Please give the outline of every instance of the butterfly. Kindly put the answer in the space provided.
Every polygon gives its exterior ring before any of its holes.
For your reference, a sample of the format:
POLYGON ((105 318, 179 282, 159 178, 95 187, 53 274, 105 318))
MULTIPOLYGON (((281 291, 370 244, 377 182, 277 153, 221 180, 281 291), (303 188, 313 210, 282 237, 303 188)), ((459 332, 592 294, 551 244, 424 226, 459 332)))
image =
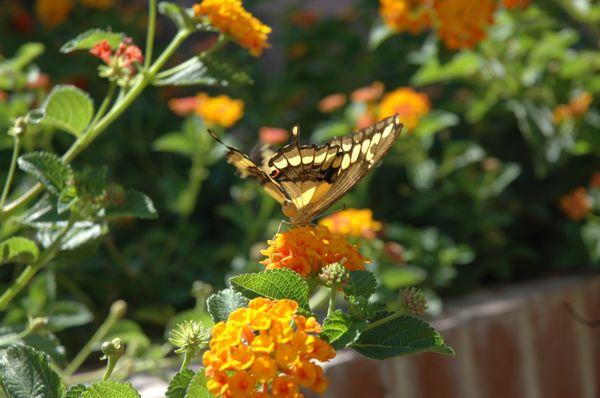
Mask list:
POLYGON ((243 178, 249 177, 255 179, 262 185, 266 192, 281 204, 283 213, 289 218, 292 226, 309 225, 313 219, 331 206, 373 168, 394 144, 403 127, 398 114, 382 120, 370 126, 343 137, 333 139, 321 145, 301 145, 299 141, 299 129, 296 125, 292 130, 292 142, 275 151, 268 147, 262 147, 249 156, 222 142, 215 133, 209 130, 211 137, 227 148, 226 158, 228 162, 237 168, 243 178))

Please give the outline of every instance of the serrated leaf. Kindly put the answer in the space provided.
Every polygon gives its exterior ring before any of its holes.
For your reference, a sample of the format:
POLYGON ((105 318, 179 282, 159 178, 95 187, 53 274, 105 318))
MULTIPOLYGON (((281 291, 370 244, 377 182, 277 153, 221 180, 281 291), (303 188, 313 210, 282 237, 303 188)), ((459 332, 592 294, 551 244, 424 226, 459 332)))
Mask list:
POLYGON ((87 387, 85 385, 81 384, 76 384, 68 387, 68 388, 63 394, 61 398, 81 398, 82 394, 86 391, 87 387))
POLYGON ((194 375, 193 371, 189 369, 185 369, 176 373, 172 378, 169 383, 166 393, 166 398, 184 398, 189 385, 194 375))
POLYGON ((60 395, 61 384, 59 376, 50 367, 47 355, 36 351, 30 347, 22 345, 15 345, 10 347, 4 352, 0 358, 0 373, 2 381, 2 387, 9 398, 58 398, 60 395))
POLYGON ((73 178, 73 170, 67 165, 57 156, 51 153, 45 152, 32 152, 18 157, 18 164, 21 170, 33 175, 52 193, 58 196, 62 192, 73 178))
POLYGON ((214 322, 216 323, 220 321, 226 321, 230 313, 239 308, 247 306, 249 300, 239 292, 238 292, 230 288, 218 292, 210 296, 207 301, 207 308, 214 322))
POLYGON ((344 348, 356 341, 360 334, 366 327, 366 321, 355 321, 346 315, 342 311, 338 310, 325 319, 321 333, 321 337, 326 339, 332 347, 336 350, 344 348))
POLYGON ((134 389, 130 383, 121 382, 109 380, 103 381, 93 383, 81 394, 81 398, 141 398, 139 393, 134 389))
POLYGON ((298 302, 299 308, 305 312, 310 312, 310 308, 308 302, 308 295, 309 287, 305 280, 297 273, 287 268, 270 270, 258 273, 251 273, 239 275, 231 278, 231 284, 234 289, 250 299, 261 296, 273 299, 290 299, 298 302))
POLYGON ((88 126, 92 119, 94 111, 93 101, 87 93, 76 87, 71 85, 57 85, 52 90, 40 108, 29 113, 28 117, 30 122, 34 124, 40 124, 54 127, 70 133, 78 137, 88 126))
POLYGON ((356 296, 360 296, 368 298, 373 294, 377 286, 377 282, 374 275, 370 271, 362 270, 350 271, 350 277, 348 281, 344 287, 344 292, 349 295, 356 296))
POLYGON ((249 75, 239 69, 240 68, 225 61, 206 56, 197 56, 192 58, 180 65, 173 68, 174 73, 165 72, 162 78, 156 79, 153 84, 159 86, 164 86, 168 85, 181 86, 201 85, 208 86, 220 86, 224 87, 234 85, 250 84, 253 82, 249 75))
POLYGON ((154 219, 158 217, 157 212, 151 199, 145 194, 135 190, 128 190, 118 197, 112 197, 106 206, 104 216, 107 218, 132 217, 144 219, 154 219))
POLYGON ((125 36, 123 33, 111 32, 100 29, 92 29, 82 33, 73 39, 70 40, 63 45, 60 50, 61 53, 69 53, 78 50, 88 50, 92 48, 101 41, 106 40, 114 50, 116 49, 120 43, 124 40, 125 36))
POLYGON ((412 316, 404 315, 379 324, 367 330, 361 334, 359 338, 351 347, 366 357, 374 359, 384 359, 398 356, 414 354, 424 352, 433 352, 448 355, 454 355, 454 351, 444 343, 444 340, 440 334, 428 324, 420 319, 412 316))
POLYGON ((16 236, 18 237, 12 237, 0 243, 0 265, 8 263, 31 263, 37 260, 39 254, 39 250, 36 244, 32 241, 26 238, 16 236))
POLYGON ((76 203, 78 199, 77 194, 77 189, 73 186, 68 186, 61 192, 58 198, 56 209, 58 214, 61 214, 69 210, 76 203))
POLYGON ((192 380, 191 380, 184 398, 213 398, 213 396, 208 390, 206 386, 206 378, 204 374, 204 370, 200 368, 200 371, 193 376, 192 380))

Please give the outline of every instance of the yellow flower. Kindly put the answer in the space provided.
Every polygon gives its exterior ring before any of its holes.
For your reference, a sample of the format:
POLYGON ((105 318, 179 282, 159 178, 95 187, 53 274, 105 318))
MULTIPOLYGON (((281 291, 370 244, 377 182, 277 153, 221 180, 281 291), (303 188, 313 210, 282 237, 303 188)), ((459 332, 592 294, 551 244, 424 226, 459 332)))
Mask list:
POLYGON ((418 125, 420 119, 430 111, 430 102, 428 98, 425 94, 419 93, 412 89, 407 87, 401 87, 385 95, 382 100, 379 109, 379 118, 381 119, 398 114, 405 128, 410 132, 418 125))
POLYGON ((373 239, 376 233, 381 230, 382 226, 380 222, 374 220, 372 212, 370 209, 347 209, 333 214, 320 220, 318 224, 328 228, 331 232, 356 237, 363 237, 369 239, 373 239))
POLYGON ((259 56, 265 48, 269 47, 267 40, 272 28, 264 24, 243 8, 241 0, 204 0, 199 4, 194 5, 194 12, 196 17, 207 17, 212 25, 226 34, 230 36, 243 47, 248 49, 251 54, 255 56, 259 56))
POLYGON ((399 32, 407 31, 413 34, 417 34, 431 26, 432 22, 433 11, 431 7, 431 0, 380 0, 380 7, 379 12, 386 24, 393 29, 399 32))
POLYGON ((289 268, 303 276, 318 274, 321 268, 329 264, 343 261, 345 267, 350 271, 364 269, 364 264, 368 262, 359 252, 356 245, 349 244, 341 234, 332 233, 327 227, 319 225, 297 227, 285 232, 277 234, 273 239, 268 241, 269 248, 260 252, 268 258, 260 262, 268 269, 289 268))
POLYGON ((590 197, 584 187, 579 187, 574 190, 560 199, 560 206, 562 211, 573 221, 579 221, 587 217, 590 213, 592 209, 592 202, 590 197))
POLYGON ((203 362, 209 391, 217 397, 231 398, 240 397, 258 398, 271 396, 300 398, 299 385, 322 393, 328 385, 322 369, 315 361, 326 362, 335 356, 335 350, 317 334, 321 327, 313 317, 307 318, 295 314, 298 304, 290 300, 272 300, 264 298, 257 298, 250 301, 247 308, 239 309, 230 314, 227 322, 220 322, 214 326, 209 350, 203 354, 203 362), (269 318, 269 322, 258 322, 260 330, 252 326, 255 319, 260 319, 269 318), (230 344, 231 336, 239 336, 234 344, 230 344), (264 325, 269 325, 267 329, 262 329, 264 325))
POLYGON ((72 0, 37 0, 35 4, 35 11, 40 21, 46 28, 51 29, 56 27, 66 21, 74 5, 72 0))
POLYGON ((116 4, 116 0, 82 0, 82 5, 87 8, 105 10, 115 6, 116 4))
POLYGON ((493 24, 493 15, 496 9, 497 5, 494 0, 434 0, 434 7, 436 11, 438 25, 437 34, 448 48, 453 50, 457 49, 472 48, 486 37, 486 31, 489 25, 493 24))
POLYGON ((244 114, 244 101, 233 99, 225 95, 219 95, 215 97, 211 97, 205 93, 199 93, 197 96, 197 102, 196 113, 208 124, 228 128, 234 125, 244 114))

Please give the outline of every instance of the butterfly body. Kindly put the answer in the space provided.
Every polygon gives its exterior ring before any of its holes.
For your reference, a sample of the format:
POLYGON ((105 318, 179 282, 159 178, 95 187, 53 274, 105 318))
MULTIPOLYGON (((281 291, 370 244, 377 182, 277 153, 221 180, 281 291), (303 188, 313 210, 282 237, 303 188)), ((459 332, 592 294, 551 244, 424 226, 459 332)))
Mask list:
MULTIPOLYGON (((255 178, 271 196, 281 204, 283 213, 288 217, 294 226, 307 225, 317 216, 332 205, 372 169, 392 146, 402 130, 402 125, 397 115, 385 119, 371 126, 357 131, 350 135, 334 139, 322 145, 300 145, 299 140, 299 132, 296 126, 292 131, 293 142, 275 151, 266 147, 261 148, 249 157, 233 147, 228 146, 227 160, 236 167, 243 177, 255 178)), ((210 132, 212 137, 222 143, 214 133, 210 132)))

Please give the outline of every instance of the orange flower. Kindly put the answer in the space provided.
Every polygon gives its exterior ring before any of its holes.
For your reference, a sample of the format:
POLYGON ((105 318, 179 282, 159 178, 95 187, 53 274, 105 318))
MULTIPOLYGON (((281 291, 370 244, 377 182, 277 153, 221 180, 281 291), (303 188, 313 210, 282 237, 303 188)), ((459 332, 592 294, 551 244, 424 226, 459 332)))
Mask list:
POLYGON ((332 233, 327 227, 319 225, 297 227, 282 233, 277 234, 273 239, 268 241, 269 248, 260 252, 268 258, 260 262, 268 269, 289 268, 303 276, 318 274, 323 266, 334 263, 343 261, 345 267, 349 270, 355 270, 364 269, 364 264, 368 262, 359 252, 356 245, 352 245, 346 241, 343 235, 332 233))
POLYGON ((376 232, 382 229, 382 224, 380 222, 373 220, 373 215, 371 209, 347 209, 333 214, 320 220, 318 224, 328 228, 331 232, 344 235, 356 237, 363 237, 369 239, 374 239, 376 232))
POLYGON ((527 8, 529 5, 531 0, 503 0, 502 2, 505 8, 510 9, 517 9, 515 8, 523 9, 527 8))
POLYGON ((497 6, 495 0, 434 0, 434 7, 437 13, 438 27, 437 34, 448 48, 454 50, 468 48, 472 48, 486 37, 486 31, 489 25, 493 24, 493 15, 497 6))
POLYGON ((287 142, 289 138, 289 134, 287 130, 281 128, 264 126, 259 129, 259 139, 261 143, 268 144, 278 144, 282 143, 287 142))
POLYGON ((563 212, 573 221, 579 221, 585 218, 591 212, 592 206, 591 198, 584 187, 579 187, 574 190, 560 199, 560 206, 563 212))
POLYGON ((401 87, 385 95, 382 100, 379 109, 379 119, 381 119, 398 114, 406 129, 410 132, 418 125, 420 119, 429 112, 431 107, 429 99, 425 94, 419 93, 412 89, 407 87, 401 87))
POLYGON ((210 392, 218 397, 235 398, 283 397, 300 398, 299 385, 322 393, 328 385, 322 369, 315 361, 327 362, 335 356, 335 350, 318 336, 319 325, 314 318, 306 318, 295 314, 299 304, 291 300, 274 300, 263 298, 257 298, 250 301, 248 307, 239 309, 231 313, 226 322, 220 322, 213 327, 210 349, 204 353, 203 358, 207 380, 206 385, 210 392), (256 328, 254 323, 255 319, 268 319, 270 322, 259 322, 260 327, 256 328), (237 337, 231 342, 231 335, 237 337), (303 329, 296 325, 305 325, 303 329), (268 324, 268 329, 262 328, 268 324), (246 329, 248 334, 241 331, 246 329), (251 336, 252 342, 247 340, 251 336))
POLYGON ((261 55, 264 49, 269 47, 267 40, 272 28, 264 24, 243 8, 241 0, 203 0, 200 4, 196 4, 193 8, 196 17, 207 17, 212 25, 224 33, 230 36, 239 44, 243 47, 248 49, 253 56, 257 56, 261 55))
POLYGON ((399 32, 407 31, 413 34, 417 34, 431 26, 433 13, 431 7, 431 0, 380 0, 380 7, 379 11, 385 23, 391 28, 399 32))
POLYGON ((225 95, 219 95, 215 97, 211 97, 204 93, 199 93, 197 96, 196 114, 202 117, 205 123, 228 128, 232 126, 243 116, 244 110, 244 101, 233 99, 225 95))
POLYGON ((590 187, 593 188, 600 188, 600 171, 596 171, 592 176, 590 180, 590 187))
POLYGON ((198 100, 196 96, 191 96, 189 97, 177 98, 173 98, 169 100, 168 105, 169 109, 179 116, 185 116, 193 113, 196 109, 198 105, 198 100))
POLYGON ((318 103, 318 107, 321 112, 326 113, 331 113, 345 105, 346 101, 346 95, 339 93, 329 95, 324 98, 318 103))
POLYGON ((383 93, 385 87, 383 83, 378 81, 374 81, 370 86, 362 87, 356 90, 351 93, 351 97, 352 101, 357 102, 371 102, 376 101, 380 98, 383 93))
POLYGON ((553 114, 553 119, 556 124, 560 123, 566 119, 580 117, 584 115, 588 110, 590 105, 593 101, 593 97, 591 93, 587 92, 582 92, 574 97, 566 104, 559 105, 554 109, 553 114))
POLYGON ((57 27, 66 21, 74 5, 72 0, 37 0, 35 4, 35 11, 39 19, 44 27, 50 29, 57 27))

